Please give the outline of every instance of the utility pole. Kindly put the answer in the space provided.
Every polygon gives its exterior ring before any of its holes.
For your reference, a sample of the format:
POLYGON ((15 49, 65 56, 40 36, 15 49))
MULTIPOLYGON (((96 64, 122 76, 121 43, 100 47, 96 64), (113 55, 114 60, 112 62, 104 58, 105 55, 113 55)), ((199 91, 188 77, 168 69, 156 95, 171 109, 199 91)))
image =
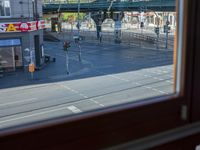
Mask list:
POLYGON ((165 48, 167 49, 168 47, 168 40, 169 26, 169 21, 168 16, 169 18, 169 14, 168 12, 166 24, 165 26, 166 38, 165 48))
POLYGON ((78 26, 77 24, 78 30, 78 39, 80 35, 80 0, 78 0, 78 19, 77 17, 78 21, 78 26))
POLYGON ((66 50, 66 66, 67 76, 69 73, 69 63, 68 50, 66 50))
POLYGON ((80 39, 80 0, 78 0, 78 26, 77 24, 78 30, 78 40, 79 54, 79 61, 81 61, 81 55, 82 51, 81 53, 80 39))
POLYGON ((159 22, 160 20, 158 15, 155 11, 154 13, 156 16, 156 21, 157 27, 155 27, 155 32, 157 36, 156 41, 156 48, 159 49, 159 37, 160 31, 159 27, 160 23, 159 22))

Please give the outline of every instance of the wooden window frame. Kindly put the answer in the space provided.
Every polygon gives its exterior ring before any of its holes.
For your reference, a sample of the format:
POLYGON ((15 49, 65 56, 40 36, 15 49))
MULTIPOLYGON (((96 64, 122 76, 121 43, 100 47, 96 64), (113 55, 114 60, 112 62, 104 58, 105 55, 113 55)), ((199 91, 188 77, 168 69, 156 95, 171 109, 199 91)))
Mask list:
POLYGON ((200 121, 200 102, 198 99, 199 94, 198 89, 200 89, 200 81, 197 80, 200 75, 200 59, 197 58, 200 54, 198 50, 200 45, 197 41, 199 37, 199 23, 200 17, 198 8, 199 4, 198 0, 185 0, 184 10, 186 10, 184 17, 183 50, 185 50, 185 58, 182 65, 184 68, 184 72, 182 73, 181 88, 181 94, 167 97, 151 99, 147 101, 142 101, 131 104, 125 104, 103 110, 98 110, 93 112, 89 112, 70 117, 64 117, 33 124, 27 124, 27 126, 9 129, 1 132, 0 135, 0 141, 1 149, 16 149, 25 150, 40 149, 44 150, 46 149, 50 150, 57 149, 55 150, 74 149, 98 149, 107 147, 133 140, 183 126, 191 123, 194 121, 200 121), (188 112, 185 119, 181 117, 182 106, 187 106, 188 112))

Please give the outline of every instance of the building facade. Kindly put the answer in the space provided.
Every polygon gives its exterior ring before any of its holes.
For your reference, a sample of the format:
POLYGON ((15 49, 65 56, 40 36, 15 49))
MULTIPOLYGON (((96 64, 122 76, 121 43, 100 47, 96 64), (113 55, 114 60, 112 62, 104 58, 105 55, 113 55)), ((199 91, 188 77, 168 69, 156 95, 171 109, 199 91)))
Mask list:
POLYGON ((41 67, 44 62, 43 41, 43 31, 45 24, 43 20, 41 20, 42 16, 42 0, 0 0, 0 65, 4 72, 14 71, 19 68, 23 69, 27 67, 30 63, 34 63, 37 68, 41 67))

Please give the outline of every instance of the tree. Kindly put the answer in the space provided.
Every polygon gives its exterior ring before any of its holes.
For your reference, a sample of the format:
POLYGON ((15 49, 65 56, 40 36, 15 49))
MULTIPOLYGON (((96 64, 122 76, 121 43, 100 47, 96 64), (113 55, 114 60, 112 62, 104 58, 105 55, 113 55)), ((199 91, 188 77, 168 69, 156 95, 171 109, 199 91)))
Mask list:
POLYGON ((76 18, 75 17, 74 15, 70 15, 69 17, 68 15, 67 22, 69 22, 71 26, 71 32, 73 30, 73 26, 75 23, 76 18))

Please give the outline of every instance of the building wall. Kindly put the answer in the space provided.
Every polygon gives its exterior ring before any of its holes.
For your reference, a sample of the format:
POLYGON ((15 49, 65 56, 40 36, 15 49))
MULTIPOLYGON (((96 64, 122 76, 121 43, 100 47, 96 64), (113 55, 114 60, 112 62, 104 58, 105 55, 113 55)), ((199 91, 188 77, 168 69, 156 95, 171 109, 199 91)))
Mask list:
MULTIPOLYGON (((0 23, 5 23, 24 22, 30 22, 36 20, 41 20, 42 18, 42 0, 37 0, 37 10, 38 14, 37 18, 34 18, 33 11, 33 5, 32 0, 10 0, 11 14, 11 16, 7 17, 0 17, 0 23)), ((0 40, 5 39, 9 39, 20 38, 21 40, 22 55, 24 58, 24 50, 27 48, 31 50, 35 50, 34 36, 37 35, 39 35, 39 45, 42 45, 43 43, 43 30, 42 29, 38 30, 25 32, 8 32, 2 33, 4 32, 0 32, 0 40)), ((44 57, 41 57, 40 61, 40 65, 38 65, 38 67, 44 63, 44 57)), ((23 57, 23 63, 24 67, 28 65, 28 61, 27 63, 23 57)))
MULTIPOLYGON (((11 39, 20 38, 21 40, 22 46, 21 44, 22 52, 23 57, 25 57, 24 52, 25 49, 35 50, 34 40, 34 36, 37 35, 39 35, 40 39, 40 45, 44 44, 43 43, 43 32, 42 30, 38 30, 33 32, 20 33, 16 33, 12 34, 8 33, 1 33, 0 39, 11 39)), ((24 67, 26 67, 27 66, 29 62, 28 62, 24 60, 23 61, 24 67)), ((44 62, 44 60, 42 57, 41 59, 41 64, 45 63, 44 62)), ((35 60, 34 61, 35 63, 35 60)))
MULTIPOLYGON (((10 17, 15 18, 20 18, 33 19, 33 7, 32 0, 10 0, 11 10, 11 14, 12 16, 10 17)), ((38 8, 37 10, 40 18, 42 18, 42 0, 37 0, 37 8, 38 8)))

